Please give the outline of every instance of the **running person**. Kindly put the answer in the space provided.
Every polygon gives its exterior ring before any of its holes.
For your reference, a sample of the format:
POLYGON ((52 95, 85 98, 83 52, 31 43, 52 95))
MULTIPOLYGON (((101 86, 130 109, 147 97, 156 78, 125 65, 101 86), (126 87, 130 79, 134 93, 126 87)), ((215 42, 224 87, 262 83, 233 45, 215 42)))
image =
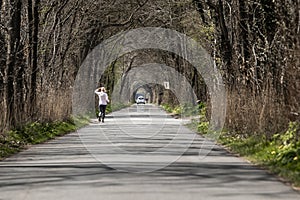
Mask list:
POLYGON ((99 88, 95 90, 95 94, 97 94, 99 98, 99 110, 100 110, 98 118, 99 122, 102 121, 103 124, 104 122, 105 114, 107 103, 109 103, 109 101, 108 96, 104 87, 100 87, 102 88, 99 88))

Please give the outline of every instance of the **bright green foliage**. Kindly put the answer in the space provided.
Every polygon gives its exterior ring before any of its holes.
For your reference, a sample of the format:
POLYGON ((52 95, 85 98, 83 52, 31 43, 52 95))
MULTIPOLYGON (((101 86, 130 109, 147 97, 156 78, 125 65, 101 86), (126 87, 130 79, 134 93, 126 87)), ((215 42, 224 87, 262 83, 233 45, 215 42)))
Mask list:
POLYGON ((59 121, 48 123, 43 123, 35 122, 14 130, 9 131, 6 133, 0 135, 0 159, 8 156, 23 149, 26 145, 42 143, 49 140, 54 138, 76 130, 76 129, 85 125, 88 123, 88 118, 84 117, 79 117, 81 118, 76 118, 64 121, 59 121))
POLYGON ((215 135, 209 129, 209 123, 206 117, 206 106, 203 104, 199 104, 200 121, 194 121, 188 125, 191 129, 200 133, 208 137, 212 137, 222 144, 230 149, 231 151, 247 158, 253 162, 266 167, 273 172, 285 178, 296 186, 300 187, 300 126, 299 122, 290 122, 289 127, 285 132, 276 134, 271 138, 267 138, 265 134, 257 134, 255 133, 251 135, 247 134, 235 133, 227 131, 223 131, 220 135, 216 133, 217 137, 213 137, 215 135))
POLYGON ((197 131, 203 134, 205 134, 209 132, 209 123, 206 116, 206 107, 205 103, 203 103, 201 102, 198 106, 199 113, 200 117, 200 121, 197 127, 197 131))
POLYGON ((185 103, 185 104, 173 106, 168 104, 162 104, 162 107, 166 112, 185 117, 198 115, 199 113, 199 109, 198 107, 188 103, 185 103))
POLYGON ((278 173, 282 175, 286 176, 290 179, 296 181, 300 187, 300 142, 299 138, 300 124, 295 122, 289 124, 289 128, 286 132, 282 134, 278 134, 274 135, 273 140, 270 144, 270 148, 268 152, 270 155, 269 165, 278 173), (290 174, 289 171, 293 171, 295 173, 290 174))
POLYGON ((165 111, 169 113, 173 113, 174 108, 170 105, 168 104, 163 104, 162 107, 165 111))
POLYGON ((272 138, 268 140, 265 136, 261 135, 251 135, 253 136, 237 134, 222 133, 219 141, 224 145, 228 147, 233 151, 240 154, 242 156, 244 156, 258 164, 268 167, 271 171, 287 179, 295 184, 295 185, 300 186, 300 146, 299 135, 300 127, 299 123, 291 122, 287 131, 279 134, 275 134, 272 138))
POLYGON ((198 132, 203 133, 207 133, 209 129, 209 122, 200 122, 197 128, 198 128, 198 132))

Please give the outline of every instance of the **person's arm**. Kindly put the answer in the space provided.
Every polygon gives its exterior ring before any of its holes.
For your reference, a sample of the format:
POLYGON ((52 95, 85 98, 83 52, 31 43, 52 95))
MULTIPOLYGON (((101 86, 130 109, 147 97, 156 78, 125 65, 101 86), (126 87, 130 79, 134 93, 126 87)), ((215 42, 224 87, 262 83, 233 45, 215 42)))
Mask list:
POLYGON ((106 93, 106 100, 108 104, 110 102, 108 98, 108 95, 106 93))
POLYGON ((99 93, 100 95, 99 89, 101 88, 98 88, 93 92, 98 95, 99 93))

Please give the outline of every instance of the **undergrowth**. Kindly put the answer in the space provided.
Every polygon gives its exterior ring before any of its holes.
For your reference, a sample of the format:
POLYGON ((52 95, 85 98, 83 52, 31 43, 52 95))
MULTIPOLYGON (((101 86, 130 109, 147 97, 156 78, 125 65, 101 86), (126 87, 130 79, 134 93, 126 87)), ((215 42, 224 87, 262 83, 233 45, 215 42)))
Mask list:
POLYGON ((17 128, 9 131, 3 134, 0 134, 0 160, 13 154, 25 148, 26 146, 45 142, 56 137, 61 136, 74 131, 79 128, 89 123, 89 119, 86 117, 79 117, 63 121, 57 121, 49 123, 44 123, 36 122, 28 124, 22 127, 17 128))
MULTIPOLYGON (((266 138, 264 134, 235 134, 228 132, 223 132, 216 137, 219 143, 229 148, 233 152, 245 157, 252 162, 260 165, 267 168, 273 173, 278 175, 284 178, 295 186, 300 188, 300 144, 299 135, 300 127, 299 123, 291 122, 289 126, 288 130, 282 133, 276 134, 270 139, 266 138)), ((197 127, 199 132, 205 135, 208 131, 207 122, 201 122, 197 127)))
POLYGON ((197 106, 191 105, 193 104, 186 103, 181 105, 176 105, 162 104, 161 106, 166 112, 171 113, 175 115, 179 115, 185 117, 198 115, 199 111, 199 105, 197 106))
POLYGON ((300 187, 300 122, 290 122, 287 130, 281 133, 274 134, 271 138, 267 138, 266 134, 260 133, 245 134, 243 133, 233 133, 229 131, 224 131, 221 133, 213 133, 209 128, 209 123, 205 116, 206 109, 204 104, 199 110, 200 120, 194 121, 188 125, 188 127, 208 137, 212 137, 220 143, 230 149, 230 151, 246 158, 252 162, 268 169, 273 173, 282 177, 296 187, 300 187))

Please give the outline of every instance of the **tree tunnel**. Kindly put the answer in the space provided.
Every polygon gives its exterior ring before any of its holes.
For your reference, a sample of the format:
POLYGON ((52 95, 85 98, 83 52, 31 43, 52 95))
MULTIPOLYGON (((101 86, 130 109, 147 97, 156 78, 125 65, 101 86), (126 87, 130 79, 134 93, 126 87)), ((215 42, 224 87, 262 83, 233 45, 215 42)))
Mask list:
POLYGON ((136 95, 139 91, 143 93, 143 96, 149 95, 149 102, 159 104, 162 100, 162 96, 168 93, 174 99, 178 102, 185 104, 195 105, 197 98, 194 92, 192 87, 187 79, 173 68, 163 64, 153 63, 151 64, 146 64, 136 67, 132 68, 115 86, 115 88, 112 94, 112 100, 116 102, 123 103, 134 102, 136 95), (169 84, 169 88, 167 90, 164 85, 165 81, 169 84))
POLYGON ((140 95, 144 96, 144 97, 147 101, 147 103, 154 103, 153 100, 153 89, 152 84, 146 84, 144 85, 143 85, 139 87, 134 90, 131 98, 131 102, 134 102, 136 100, 137 96, 141 96, 140 95))

